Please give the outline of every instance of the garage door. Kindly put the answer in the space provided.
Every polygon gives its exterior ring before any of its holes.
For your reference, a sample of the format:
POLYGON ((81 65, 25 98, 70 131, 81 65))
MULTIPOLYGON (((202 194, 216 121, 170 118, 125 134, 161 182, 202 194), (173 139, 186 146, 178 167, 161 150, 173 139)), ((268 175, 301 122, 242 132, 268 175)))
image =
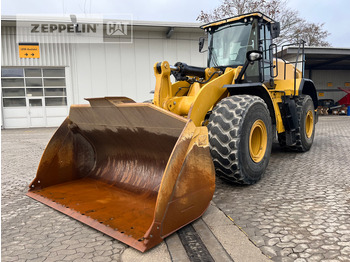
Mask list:
POLYGON ((1 70, 2 98, 3 122, 4 128, 17 128, 42 127, 59 126, 68 114, 67 95, 65 68, 28 68, 8 67, 1 70))

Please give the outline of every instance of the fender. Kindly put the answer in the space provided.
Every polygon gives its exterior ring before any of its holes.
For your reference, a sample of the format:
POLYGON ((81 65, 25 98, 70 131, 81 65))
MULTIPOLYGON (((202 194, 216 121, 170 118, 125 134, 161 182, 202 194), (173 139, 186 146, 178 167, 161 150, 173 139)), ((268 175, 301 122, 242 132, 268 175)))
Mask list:
POLYGON ((241 84, 225 85, 222 87, 228 89, 230 95, 243 95, 241 94, 253 95, 258 96, 264 100, 269 110, 273 125, 275 125, 278 120, 276 113, 277 111, 279 114, 279 110, 278 105, 274 105, 273 100, 269 92, 265 86, 261 83, 243 83, 241 84))
POLYGON ((309 95, 312 99, 314 104, 314 108, 317 109, 318 105, 317 93, 316 88, 312 80, 304 78, 301 81, 299 88, 299 94, 309 95))

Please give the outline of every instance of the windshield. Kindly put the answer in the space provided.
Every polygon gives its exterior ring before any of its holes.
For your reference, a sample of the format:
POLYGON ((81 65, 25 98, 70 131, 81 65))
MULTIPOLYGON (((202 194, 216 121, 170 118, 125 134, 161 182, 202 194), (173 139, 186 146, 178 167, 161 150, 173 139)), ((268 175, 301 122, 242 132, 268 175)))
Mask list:
POLYGON ((209 67, 228 66, 234 66, 243 65, 246 59, 246 52, 254 49, 257 45, 257 37, 256 30, 251 29, 255 27, 255 23, 251 24, 243 23, 239 22, 234 24, 228 24, 218 28, 214 31, 209 32, 208 40, 209 44, 208 65, 209 67))

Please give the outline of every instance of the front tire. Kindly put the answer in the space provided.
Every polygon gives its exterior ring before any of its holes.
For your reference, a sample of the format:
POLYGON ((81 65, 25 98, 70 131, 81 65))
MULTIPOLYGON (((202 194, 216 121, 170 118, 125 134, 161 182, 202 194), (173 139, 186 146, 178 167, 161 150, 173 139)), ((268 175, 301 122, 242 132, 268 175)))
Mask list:
POLYGON ((244 95, 236 95, 221 100, 213 110, 209 120, 208 128, 210 149, 216 172, 218 176, 235 183, 246 184, 253 184, 260 180, 264 173, 268 164, 271 152, 272 140, 272 127, 271 118, 266 103, 260 98, 256 96, 244 95))

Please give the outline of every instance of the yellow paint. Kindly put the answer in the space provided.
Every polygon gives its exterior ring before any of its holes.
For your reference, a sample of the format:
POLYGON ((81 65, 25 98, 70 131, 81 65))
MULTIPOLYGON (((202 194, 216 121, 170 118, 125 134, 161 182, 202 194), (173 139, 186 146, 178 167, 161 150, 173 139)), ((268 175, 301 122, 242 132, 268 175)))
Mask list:
POLYGON ((220 76, 206 84, 204 84, 196 96, 193 104, 190 109, 189 116, 192 120, 196 126, 200 126, 205 117, 206 113, 219 101, 222 96, 227 95, 227 91, 223 86, 223 85, 231 83, 233 80, 236 70, 237 69, 227 68, 224 74, 220 76))
MULTIPOLYGON (((232 68, 227 68, 223 74, 215 74, 209 82, 204 84, 195 82, 190 85, 187 81, 180 81, 172 84, 170 80, 170 67, 168 62, 165 61, 161 63, 161 72, 159 73, 157 69, 157 64, 153 65, 156 78, 156 85, 153 103, 160 107, 178 115, 191 119, 196 126, 201 126, 208 111, 212 110, 216 103, 228 96, 228 91, 223 86, 229 84, 235 84, 235 81, 242 67, 232 68)), ((298 96, 302 77, 300 70, 295 71, 293 66, 288 64, 284 70, 284 62, 279 59, 278 64, 279 76, 274 80, 275 85, 273 89, 269 89, 264 85, 262 85, 268 93, 273 105, 275 113, 276 129, 279 134, 285 131, 278 103, 282 102, 282 96, 298 96), (295 72, 297 77, 294 81, 295 72), (294 92, 294 84, 296 88, 294 92)), ((205 80, 208 80, 211 75, 220 69, 210 68, 205 69, 205 80)))
MULTIPOLYGON (((301 78, 302 76, 302 72, 299 70, 297 68, 295 72, 295 67, 291 64, 285 64, 285 63, 282 59, 278 59, 277 62, 277 69, 275 66, 274 70, 274 74, 276 74, 276 69, 278 73, 278 74, 276 78, 275 79, 281 80, 294 79, 294 75, 296 75, 296 78, 301 78)), ((276 67, 276 62, 274 59, 273 63, 276 67)))
POLYGON ((259 16, 257 17, 261 17, 268 22, 271 22, 272 20, 260 13, 253 13, 251 14, 243 15, 230 18, 229 18, 222 20, 218 21, 208 24, 202 26, 201 28, 205 29, 206 28, 214 26, 222 25, 228 23, 240 20, 245 18, 259 16))
POLYGON ((19 46, 19 57, 22 58, 40 58, 40 50, 39 45, 25 45, 20 43, 19 46))
POLYGON ((166 101, 167 109, 170 111, 176 114, 183 116, 187 116, 191 106, 195 99, 195 96, 184 96, 182 97, 175 97, 168 99, 167 103, 166 101))
POLYGON ((305 121, 305 126, 307 139, 308 137, 309 139, 312 135, 314 126, 313 114, 312 110, 309 110, 307 113, 305 121))
POLYGON ((285 131, 281 115, 279 108, 278 103, 282 102, 282 96, 286 95, 287 96, 299 95, 299 89, 301 82, 302 78, 297 78, 295 81, 296 90, 294 95, 294 79, 280 80, 276 78, 275 83, 275 87, 273 90, 269 90, 269 92, 272 98, 273 105, 274 105, 276 121, 276 128, 278 133, 281 133, 285 131))
POLYGON ((168 62, 166 61, 165 61, 161 63, 161 73, 158 72, 157 67, 157 63, 154 64, 154 72, 156 79, 156 84, 153 102, 155 105, 165 109, 167 109, 166 100, 170 97, 171 97, 173 93, 171 88, 170 75, 170 67, 168 62))
POLYGON ((263 121, 259 119, 254 122, 251 129, 249 139, 249 152, 251 157, 254 162, 259 163, 263 158, 265 154, 267 146, 267 130, 264 122, 263 121))
POLYGON ((188 93, 188 96, 195 96, 199 91, 201 87, 201 84, 197 82, 196 82, 192 84, 190 89, 188 93))

